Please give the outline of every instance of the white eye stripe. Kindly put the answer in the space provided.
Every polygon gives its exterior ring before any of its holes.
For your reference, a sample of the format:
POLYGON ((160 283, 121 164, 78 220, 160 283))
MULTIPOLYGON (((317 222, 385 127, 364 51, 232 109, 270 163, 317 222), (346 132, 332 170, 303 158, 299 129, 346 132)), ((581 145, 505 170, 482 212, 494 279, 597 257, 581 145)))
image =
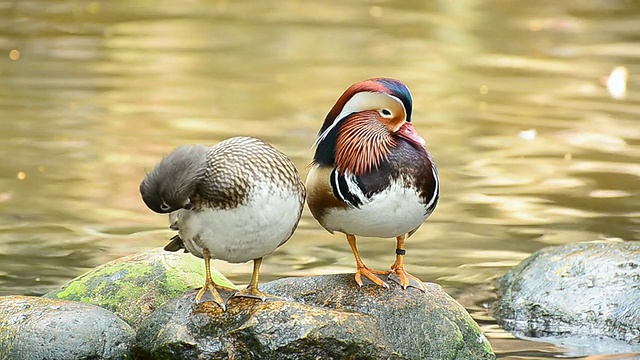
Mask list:
POLYGON ((406 120, 407 116, 406 108, 405 107, 403 102, 397 97, 392 95, 387 95, 392 98, 398 102, 402 108, 402 111, 404 115, 404 119, 402 120, 406 120))
MULTIPOLYGON (((328 135, 337 124, 341 120, 345 117, 357 112, 368 110, 375 110, 379 109, 382 100, 381 96, 393 99, 401 106, 405 115, 405 121, 406 119, 406 110, 403 103, 398 97, 388 94, 380 92, 359 92, 354 95, 347 101, 342 110, 331 125, 320 134, 313 145, 316 146, 328 135)), ((393 115, 390 110, 391 115, 382 115, 385 117, 392 117, 393 115)), ((384 108, 381 110, 388 110, 390 109, 384 108)))

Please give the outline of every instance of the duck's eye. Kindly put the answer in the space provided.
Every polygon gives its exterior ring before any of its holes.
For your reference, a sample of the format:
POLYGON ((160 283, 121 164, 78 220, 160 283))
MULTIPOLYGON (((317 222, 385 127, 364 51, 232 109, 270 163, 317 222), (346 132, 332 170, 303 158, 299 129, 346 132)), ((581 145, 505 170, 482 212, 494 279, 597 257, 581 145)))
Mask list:
POLYGON ((160 209, 163 211, 168 211, 170 208, 170 206, 163 201, 161 205, 160 204, 160 209))
POLYGON ((382 115, 387 118, 392 116, 392 112, 388 109, 384 108, 379 111, 381 115, 382 115))

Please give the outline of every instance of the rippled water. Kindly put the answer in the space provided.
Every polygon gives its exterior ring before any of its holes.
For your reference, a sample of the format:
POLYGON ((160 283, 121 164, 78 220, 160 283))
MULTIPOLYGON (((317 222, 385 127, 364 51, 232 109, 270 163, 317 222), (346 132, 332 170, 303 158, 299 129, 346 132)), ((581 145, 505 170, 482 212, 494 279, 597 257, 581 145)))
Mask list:
MULTIPOLYGON (((178 144, 213 143, 237 134, 260 136, 290 155, 304 175, 312 154, 311 145, 326 113, 348 84, 373 76, 393 76, 406 82, 414 95, 414 123, 440 167, 442 202, 426 224, 408 241, 407 269, 424 280, 439 283, 470 310, 485 330, 497 353, 504 359, 538 359, 596 353, 599 348, 576 350, 517 339, 499 329, 484 307, 493 299, 492 281, 534 251, 545 246, 600 239, 639 241, 640 80, 640 3, 632 1, 525 2, 492 0, 375 2, 317 1, 232 1, 144 2, 34 1, 0 1, 0 247, 0 294, 41 294, 110 259, 164 245, 170 235, 165 218, 148 211, 139 198, 138 185, 146 170, 178 144)), ((344 238, 324 232, 307 211, 293 239, 263 263, 263 279, 354 271, 354 261, 344 238)), ((393 240, 369 239, 359 242, 365 262, 373 268, 386 268, 393 262, 393 240)), ((238 284, 249 281, 251 264, 231 265, 216 261, 216 266, 238 284)))

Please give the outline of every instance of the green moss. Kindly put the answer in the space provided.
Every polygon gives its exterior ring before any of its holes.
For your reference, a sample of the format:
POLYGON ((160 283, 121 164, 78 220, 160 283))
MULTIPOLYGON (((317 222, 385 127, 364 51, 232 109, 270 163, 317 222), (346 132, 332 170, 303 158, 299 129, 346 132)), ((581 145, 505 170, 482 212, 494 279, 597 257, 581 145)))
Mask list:
MULTIPOLYGON (((205 279, 205 273, 204 260, 192 256, 181 261, 178 268, 176 262, 164 262, 167 269, 165 286, 170 289, 178 289, 184 291, 203 286, 205 279), (184 279, 190 279, 186 281, 186 283, 184 279)), ((222 274, 214 268, 212 268, 211 273, 212 279, 216 284, 227 287, 235 288, 237 287, 222 274)))
POLYGON ((471 342, 477 342, 481 343, 481 347, 479 350, 479 354, 482 354, 482 358, 485 359, 485 358, 494 359, 495 357, 493 350, 491 345, 484 335, 479 325, 474 321, 472 317, 468 316, 465 317, 461 317, 457 320, 467 329, 461 329, 465 335, 466 333, 468 338, 460 340, 464 343, 471 342))
MULTIPOLYGON (((134 266, 129 266, 125 268, 123 267, 122 271, 125 271, 125 276, 124 281, 136 281, 142 278, 144 278, 148 275, 153 274, 154 270, 154 266, 147 264, 140 263, 138 264, 134 264, 134 266)), ((105 273, 106 276, 109 273, 105 273)))
MULTIPOLYGON (((161 306, 170 299, 189 290, 201 287, 205 281, 204 277, 205 273, 203 261, 189 254, 170 253, 157 249, 143 253, 120 258, 96 268, 67 283, 63 288, 45 295, 49 298, 66 299, 93 304, 111 310, 126 321, 134 326, 155 309, 161 306)), ((218 285, 236 287, 214 268, 212 268, 212 278, 218 285)))
POLYGON ((61 299, 71 299, 86 293, 86 283, 80 279, 79 280, 70 282, 65 285, 62 290, 55 293, 55 297, 61 299))
POLYGON ((494 352, 490 343, 484 336, 485 335, 480 335, 484 337, 483 345, 482 349, 485 353, 490 354, 494 354, 494 352))
MULTIPOLYGON (((0 358, 4 359, 6 355, 10 352, 13 346, 14 342, 14 338, 17 332, 17 326, 0 326, 0 358)), ((0 323, 6 322, 6 319, 3 319, 3 317, 0 317, 0 323)))
POLYGON ((204 270, 204 262, 201 260, 194 257, 190 258, 184 258, 179 267, 176 266, 175 262, 171 262, 165 261, 164 265, 167 268, 165 281, 164 285, 168 288, 177 291, 185 291, 189 289, 199 287, 203 285, 205 281, 204 270))

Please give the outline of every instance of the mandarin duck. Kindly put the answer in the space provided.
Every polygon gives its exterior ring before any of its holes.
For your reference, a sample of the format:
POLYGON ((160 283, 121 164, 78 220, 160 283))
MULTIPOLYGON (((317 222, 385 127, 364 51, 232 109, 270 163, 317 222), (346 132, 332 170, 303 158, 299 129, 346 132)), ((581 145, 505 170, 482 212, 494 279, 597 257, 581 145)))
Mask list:
POLYGON ((214 146, 195 145, 179 147, 165 157, 145 177, 140 186, 140 193, 145 204, 156 213, 170 214, 171 227, 178 230, 178 235, 172 238, 164 250, 175 251, 181 249, 205 260, 206 282, 196 295, 196 302, 200 302, 207 291, 213 296, 213 300, 224 310, 229 297, 247 297, 265 300, 278 298, 261 292, 258 288, 260 266, 263 258, 285 243, 292 235, 300 219, 306 194, 304 186, 294 165, 288 157, 274 147, 259 139, 248 137, 234 137, 221 142, 214 146), (254 261, 252 277, 246 289, 238 291, 217 285, 212 280, 210 270, 210 259, 219 259, 234 263, 254 261))
POLYGON ((326 117, 315 143, 316 149, 306 183, 308 194, 307 203, 315 219, 328 231, 344 233, 354 255, 357 269, 355 276, 356 283, 361 287, 363 276, 379 286, 390 287, 378 275, 386 275, 405 289, 410 286, 425 291, 424 282, 404 270, 405 240, 415 232, 435 209, 439 198, 439 185, 437 168, 425 147, 425 141, 415 130, 411 122, 412 108, 412 98, 409 89, 400 81, 388 78, 374 78, 351 85, 337 101, 326 117), (363 263, 356 246, 356 236, 387 238, 396 238, 396 258, 389 272, 370 269, 363 263))

